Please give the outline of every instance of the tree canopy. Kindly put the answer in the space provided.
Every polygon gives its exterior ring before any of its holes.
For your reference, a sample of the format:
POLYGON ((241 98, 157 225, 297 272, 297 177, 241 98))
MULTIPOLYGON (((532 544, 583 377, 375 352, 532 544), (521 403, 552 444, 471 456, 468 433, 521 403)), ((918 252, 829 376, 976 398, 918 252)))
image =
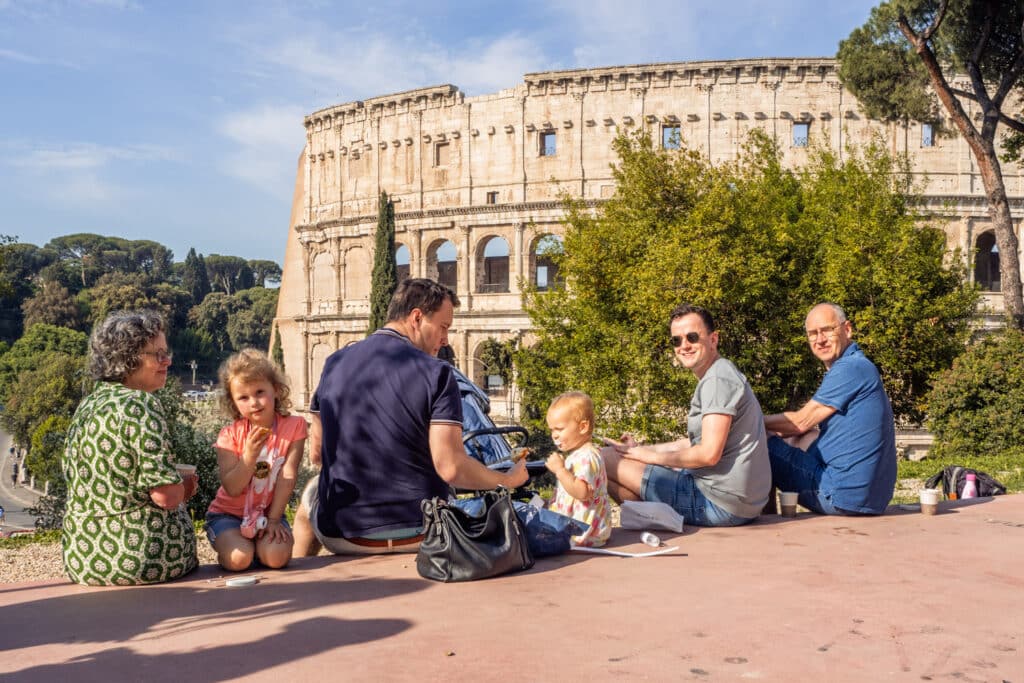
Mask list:
POLYGON ((862 103, 869 116, 887 120, 937 121, 940 106, 967 144, 978 164, 999 251, 1001 282, 1007 314, 1014 326, 1024 329, 1024 295, 1022 291, 1018 246, 995 143, 999 128, 1017 135, 1016 144, 1010 144, 1010 157, 1019 152, 1024 123, 1007 112, 1007 107, 1019 107, 1019 97, 1024 89, 1024 5, 1015 0, 891 0, 873 9, 869 21, 841 42, 838 54, 840 79, 862 103))
POLYGON ((387 322, 387 310, 391 299, 398 285, 397 277, 394 204, 389 198, 386 192, 382 191, 379 198, 378 219, 375 240, 374 260, 371 281, 370 311, 367 334, 371 334, 387 322))
POLYGON ((932 374, 949 364, 962 347, 977 294, 964 282, 962 260, 956 253, 947 266, 944 233, 920 222, 910 209, 912 198, 904 169, 878 144, 840 156, 826 148, 813 149, 807 167, 792 171, 782 168, 778 149, 763 135, 755 134, 739 161, 715 167, 695 152, 654 149, 648 136, 617 137, 616 196, 594 211, 568 199, 563 253, 551 255, 566 285, 545 292, 529 290, 524 304, 534 326, 534 343, 516 354, 528 414, 539 419, 552 396, 569 389, 585 390, 594 398, 603 428, 629 430, 655 439, 679 433, 694 381, 688 373, 672 368, 667 319, 671 309, 683 301, 703 306, 713 313, 720 327, 720 351, 748 376, 766 412, 793 407, 809 399, 820 380, 821 367, 808 350, 802 322, 812 304, 828 299, 846 307, 859 342, 880 367, 898 415, 917 421, 932 374))

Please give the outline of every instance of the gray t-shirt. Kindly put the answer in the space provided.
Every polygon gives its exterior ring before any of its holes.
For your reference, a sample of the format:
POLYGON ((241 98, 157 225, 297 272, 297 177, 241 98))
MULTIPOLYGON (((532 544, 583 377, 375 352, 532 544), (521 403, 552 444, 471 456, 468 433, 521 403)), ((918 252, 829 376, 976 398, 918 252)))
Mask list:
POLYGON ((771 472, 762 410, 747 380, 731 361, 720 357, 712 365, 698 383, 691 402, 688 418, 688 433, 691 445, 701 443, 702 419, 705 414, 725 414, 733 418, 722 457, 715 466, 689 469, 702 493, 720 508, 740 517, 751 518, 758 516, 767 502, 771 484, 771 472))

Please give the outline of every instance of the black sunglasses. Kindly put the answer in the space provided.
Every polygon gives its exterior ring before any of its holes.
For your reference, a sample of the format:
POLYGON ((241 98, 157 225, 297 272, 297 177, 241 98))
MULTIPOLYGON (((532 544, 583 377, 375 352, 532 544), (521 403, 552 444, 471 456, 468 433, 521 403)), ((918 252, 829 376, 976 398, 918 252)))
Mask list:
POLYGON ((672 346, 677 348, 681 346, 684 338, 689 344, 696 344, 700 339, 700 334, 696 332, 689 332, 684 336, 674 335, 670 339, 672 346))

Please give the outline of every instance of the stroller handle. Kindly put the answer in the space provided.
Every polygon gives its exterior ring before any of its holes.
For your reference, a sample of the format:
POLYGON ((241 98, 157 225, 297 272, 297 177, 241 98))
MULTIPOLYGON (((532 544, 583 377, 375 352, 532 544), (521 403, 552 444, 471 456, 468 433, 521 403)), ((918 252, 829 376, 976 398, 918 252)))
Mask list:
POLYGON ((475 430, 464 433, 462 442, 467 443, 475 437, 485 435, 513 434, 520 434, 525 441, 528 437, 528 432, 524 427, 513 425, 514 426, 494 427, 475 430))

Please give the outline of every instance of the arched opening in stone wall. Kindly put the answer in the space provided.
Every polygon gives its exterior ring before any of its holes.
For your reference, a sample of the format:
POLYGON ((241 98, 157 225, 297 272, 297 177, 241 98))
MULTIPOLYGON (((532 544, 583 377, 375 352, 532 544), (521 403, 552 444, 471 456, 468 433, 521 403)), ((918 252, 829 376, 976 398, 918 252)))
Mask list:
POLYGON ((1001 291, 1001 285, 999 263, 999 252, 995 240, 994 231, 987 231, 979 234, 975 242, 975 260, 974 277, 975 281, 984 291, 995 292, 1001 291))
POLYGON ((562 253, 564 249, 563 237, 552 234, 543 234, 534 239, 531 245, 529 256, 529 274, 530 284, 534 286, 540 291, 545 291, 560 284, 564 281, 560 276, 557 265, 552 261, 552 255, 562 253))
POLYGON ((457 262, 457 251, 454 244, 448 240, 439 240, 430 245, 427 252, 426 267, 427 277, 447 286, 457 292, 457 277, 458 273, 457 262))
POLYGON ((314 256, 312 267, 312 288, 311 297, 313 314, 329 313, 333 310, 336 294, 336 273, 333 255, 329 252, 322 252, 314 256))
POLYGON ((345 253, 345 300, 368 300, 371 280, 370 261, 367 250, 361 247, 354 247, 345 253))
POLYGON ((310 390, 310 398, 312 397, 312 393, 319 384, 325 362, 328 356, 335 350, 332 345, 322 342, 318 342, 311 348, 310 363, 311 375, 309 384, 310 390))
POLYGON ((397 280, 399 283, 410 277, 410 252, 408 247, 403 244, 398 244, 396 250, 395 258, 396 260, 397 280))
POLYGON ((483 389, 490 395, 504 395, 507 391, 505 381, 501 373, 501 352, 506 345, 494 338, 488 338, 477 344, 472 356, 473 360, 471 369, 473 382, 483 389))
POLYGON ((480 241, 477 250, 477 276, 476 291, 482 293, 507 293, 509 289, 509 244, 503 237, 491 236, 480 241))

